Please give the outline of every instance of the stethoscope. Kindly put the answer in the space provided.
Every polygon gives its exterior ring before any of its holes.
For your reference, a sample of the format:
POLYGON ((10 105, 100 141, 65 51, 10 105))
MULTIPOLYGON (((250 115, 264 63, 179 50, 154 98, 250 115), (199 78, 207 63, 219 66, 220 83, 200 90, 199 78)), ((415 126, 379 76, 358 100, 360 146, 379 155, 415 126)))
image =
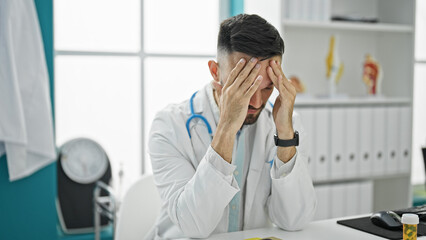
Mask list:
MULTIPOLYGON (((204 122, 207 128, 207 130, 210 136, 211 140, 213 139, 213 135, 212 131, 211 126, 205 117, 199 114, 195 114, 194 108, 193 105, 193 101, 198 91, 196 91, 191 97, 189 102, 190 106, 191 115, 190 116, 186 122, 186 129, 191 140, 191 135, 189 127, 190 127, 190 123, 192 120, 197 118, 204 122)), ((273 161, 272 160, 268 162, 272 166, 273 161)), ((273 104, 269 101, 268 102, 273 108, 273 104)))
POLYGON ((198 91, 197 91, 191 96, 190 101, 190 108, 191 114, 187 121, 186 122, 186 127, 189 137, 192 138, 191 135, 189 127, 191 121, 194 119, 198 118, 205 123, 206 126, 211 139, 212 141, 213 137, 212 130, 210 125, 205 117, 199 114, 195 114, 193 104, 193 100, 198 91))

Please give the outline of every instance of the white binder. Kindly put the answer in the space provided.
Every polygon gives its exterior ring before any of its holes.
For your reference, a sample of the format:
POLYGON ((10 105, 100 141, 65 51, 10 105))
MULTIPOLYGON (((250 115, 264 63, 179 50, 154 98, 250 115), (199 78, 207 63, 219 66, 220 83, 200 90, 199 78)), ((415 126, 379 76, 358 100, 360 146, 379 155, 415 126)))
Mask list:
POLYGON ((359 139, 359 128, 360 130, 359 121, 359 108, 355 107, 345 108, 346 114, 345 112, 346 123, 345 146, 345 156, 346 164, 345 162, 346 174, 346 178, 352 178, 360 176, 359 175, 360 160, 359 139))
POLYGON ((345 216, 346 200, 346 184, 335 184, 337 185, 332 185, 331 190, 331 208, 330 206, 331 212, 331 218, 334 218, 341 217, 345 216))
POLYGON ((410 150, 411 142, 411 135, 412 137, 411 130, 411 111, 409 107, 405 106, 401 107, 400 108, 400 142, 399 146, 400 146, 400 153, 399 169, 401 173, 406 173, 410 172, 411 168, 411 148, 410 150))
POLYGON ((360 137, 359 141, 360 145, 360 175, 364 177, 371 176, 372 164, 372 142, 373 144, 372 137, 372 130, 373 130, 372 126, 373 122, 372 117, 373 114, 372 107, 364 106, 360 108, 360 137))
POLYGON ((312 178, 314 178, 315 172, 315 165, 313 159, 313 147, 315 143, 314 134, 314 109, 310 108, 299 108, 295 111, 300 114, 302 123, 306 134, 308 158, 308 165, 310 173, 312 178))
POLYGON ((331 121, 330 130, 331 131, 330 138, 331 136, 330 142, 331 156, 330 160, 331 162, 330 179, 341 179, 346 176, 345 169, 346 156, 345 151, 345 140, 344 136, 346 135, 345 130, 346 129, 345 124, 345 113, 344 108, 339 107, 335 107, 330 110, 331 111, 330 116, 330 123, 331 121))
POLYGON ((356 183, 350 183, 346 184, 345 190, 346 192, 345 197, 346 195, 346 201, 345 216, 351 216, 359 214, 359 202, 360 190, 359 183, 355 182, 356 183))
POLYGON ((322 185, 318 186, 314 187, 316 193, 317 199, 317 203, 318 203, 316 212, 314 218, 314 220, 321 220, 330 218, 330 187, 327 185, 322 185))
POLYGON ((394 174, 398 172, 399 145, 399 140, 400 136, 399 131, 400 131, 399 126, 399 108, 395 106, 391 106, 387 108, 386 120, 387 118, 386 125, 387 129, 386 130, 386 141, 387 147, 386 170, 387 174, 394 174))
POLYGON ((385 107, 381 106, 377 106, 373 108, 373 142, 372 161, 373 165, 372 170, 372 174, 376 176, 381 176, 385 174, 386 152, 385 147, 386 140, 385 135, 386 137, 386 111, 385 107))
POLYGON ((366 181, 359 184, 360 193, 358 197, 359 201, 359 209, 360 209, 359 213, 362 214, 371 213, 373 209, 373 182, 371 181, 366 181))
POLYGON ((314 131, 315 129, 314 137, 315 141, 313 154, 314 153, 315 176, 314 181, 320 181, 329 179, 330 162, 329 153, 329 109, 325 108, 318 108, 315 110, 315 114, 314 131))

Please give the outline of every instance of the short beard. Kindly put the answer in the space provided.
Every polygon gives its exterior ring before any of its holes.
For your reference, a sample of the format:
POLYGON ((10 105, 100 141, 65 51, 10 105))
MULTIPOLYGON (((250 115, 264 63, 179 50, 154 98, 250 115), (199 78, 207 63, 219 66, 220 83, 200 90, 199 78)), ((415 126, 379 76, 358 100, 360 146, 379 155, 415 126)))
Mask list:
MULTIPOLYGON (((246 117, 244 122, 243 125, 251 125, 257 122, 257 120, 259 117, 265 106, 265 104, 264 104, 258 109, 260 109, 258 113, 256 115, 252 114, 248 114, 246 117)), ((253 108, 249 106, 249 109, 255 109, 253 108)))

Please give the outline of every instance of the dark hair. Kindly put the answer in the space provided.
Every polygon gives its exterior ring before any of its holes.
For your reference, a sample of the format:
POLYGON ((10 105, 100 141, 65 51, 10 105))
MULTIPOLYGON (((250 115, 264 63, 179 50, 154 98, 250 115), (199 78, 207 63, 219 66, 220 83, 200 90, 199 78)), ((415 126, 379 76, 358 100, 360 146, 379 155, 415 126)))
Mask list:
POLYGON ((277 55, 282 56, 284 52, 284 43, 277 29, 260 16, 253 14, 254 15, 244 14, 239 14, 239 15, 226 19, 221 23, 218 38, 217 52, 224 51, 228 54, 235 52, 241 52, 251 56, 266 59, 277 55))

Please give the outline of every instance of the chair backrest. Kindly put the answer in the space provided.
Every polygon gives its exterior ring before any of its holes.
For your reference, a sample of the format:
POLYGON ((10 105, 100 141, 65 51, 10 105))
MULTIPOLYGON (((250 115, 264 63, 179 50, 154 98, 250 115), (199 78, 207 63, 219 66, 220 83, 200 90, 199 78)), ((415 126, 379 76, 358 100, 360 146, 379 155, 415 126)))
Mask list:
POLYGON ((152 175, 142 176, 136 183, 134 183, 126 193, 124 197, 118 214, 115 236, 115 240, 122 240, 143 239, 143 238, 153 226, 160 210, 161 204, 161 200, 157 189, 154 183, 154 179, 152 175))

